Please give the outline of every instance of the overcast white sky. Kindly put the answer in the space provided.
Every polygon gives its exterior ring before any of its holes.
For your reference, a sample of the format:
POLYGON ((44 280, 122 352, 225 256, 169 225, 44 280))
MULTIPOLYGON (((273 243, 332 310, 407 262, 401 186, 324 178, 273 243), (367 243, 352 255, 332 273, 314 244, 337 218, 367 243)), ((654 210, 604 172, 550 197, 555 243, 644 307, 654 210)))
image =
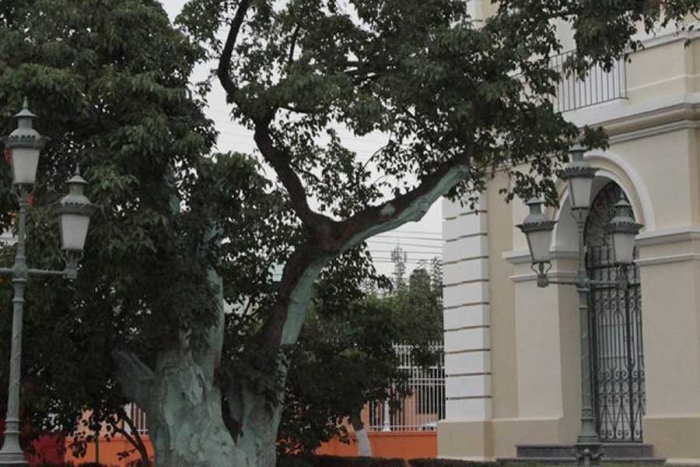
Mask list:
MULTIPOLYGON (((397 244, 408 253, 408 271, 412 270, 420 260, 429 260, 436 256, 441 256, 442 239, 441 230, 441 202, 437 202, 420 222, 410 223, 397 230, 376 236, 368 242, 379 271, 389 275, 393 270, 393 265, 390 259, 391 251, 397 244)), ((226 104, 224 90, 216 83, 209 97, 208 115, 215 123, 219 133, 218 150, 225 151, 256 152, 251 132, 245 128, 232 122, 229 117, 230 107, 226 104)), ((383 142, 377 137, 356 138, 349 136, 342 138, 348 148, 355 151, 359 157, 368 157, 380 147, 383 142)), ((172 21, 180 11, 187 0, 161 0, 172 21)), ((202 79, 213 65, 199 67, 194 79, 202 79)))

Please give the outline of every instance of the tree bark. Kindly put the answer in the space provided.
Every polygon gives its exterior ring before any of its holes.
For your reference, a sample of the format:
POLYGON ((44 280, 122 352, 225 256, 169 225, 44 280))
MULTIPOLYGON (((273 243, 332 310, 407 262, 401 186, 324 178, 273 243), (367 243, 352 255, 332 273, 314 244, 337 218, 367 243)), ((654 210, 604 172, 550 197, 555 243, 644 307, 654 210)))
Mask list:
POLYGON ((267 396, 252 388, 250 384, 243 382, 238 382, 235 387, 229 388, 227 395, 228 408, 232 417, 238 424, 236 442, 240 450, 244 452, 251 467, 276 467, 276 446, 277 434, 281 418, 282 403, 275 404, 269 400, 267 396))
POLYGON ((223 421, 221 392, 212 379, 208 378, 205 371, 195 360, 191 352, 178 350, 161 353, 156 371, 147 412, 149 433, 153 441, 157 465, 172 467, 252 467, 242 450, 237 446, 223 421))
POLYGON ((271 356, 277 358, 277 374, 270 376, 279 378, 275 385, 279 392, 275 394, 268 394, 255 388, 248 381, 238 381, 234 387, 227 388, 227 399, 231 416, 238 424, 237 444, 246 455, 251 464, 257 467, 276 467, 276 442, 283 409, 284 390, 288 368, 288 360, 281 350, 296 343, 304 321, 315 283, 322 269, 332 258, 327 255, 321 255, 312 249, 308 250, 302 248, 286 265, 282 280, 280 297, 273 311, 273 320, 278 320, 268 327, 264 341, 271 356))
POLYGON ((352 426, 355 433, 358 445, 358 456, 363 457, 372 457, 372 449, 368 434, 364 424, 359 413, 355 415, 350 417, 350 422, 352 426))
MULTIPOLYGON (((219 292, 219 309, 218 324, 209 331, 207 347, 196 351, 191 348, 186 335, 181 335, 177 345, 158 354, 155 370, 151 369, 132 354, 120 351, 113 352, 118 376, 128 398, 146 412, 148 429, 154 448, 156 465, 167 467, 254 467, 245 454, 236 444, 223 419, 221 391, 215 381, 215 374, 220 362, 223 340, 224 323, 223 298, 219 292)), ((212 272, 209 279, 221 291, 221 280, 212 272)))

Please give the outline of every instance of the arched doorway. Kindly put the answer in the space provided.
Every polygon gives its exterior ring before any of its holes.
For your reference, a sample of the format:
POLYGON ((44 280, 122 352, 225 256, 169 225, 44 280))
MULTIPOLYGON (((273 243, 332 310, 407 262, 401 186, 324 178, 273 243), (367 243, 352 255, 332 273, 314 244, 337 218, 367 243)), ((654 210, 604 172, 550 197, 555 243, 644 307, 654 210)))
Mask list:
MULTIPOLYGON (((641 294, 638 267, 632 264, 625 272, 629 280, 629 286, 625 289, 615 286, 592 286, 590 296, 591 342, 593 394, 598 432, 602 442, 642 442, 642 418, 645 412, 644 360, 643 356, 641 294)), ((622 271, 612 263, 612 251, 608 226, 615 213, 615 204, 624 195, 619 185, 611 181, 601 188, 595 197, 586 224, 587 268, 592 280, 614 281, 622 271)))

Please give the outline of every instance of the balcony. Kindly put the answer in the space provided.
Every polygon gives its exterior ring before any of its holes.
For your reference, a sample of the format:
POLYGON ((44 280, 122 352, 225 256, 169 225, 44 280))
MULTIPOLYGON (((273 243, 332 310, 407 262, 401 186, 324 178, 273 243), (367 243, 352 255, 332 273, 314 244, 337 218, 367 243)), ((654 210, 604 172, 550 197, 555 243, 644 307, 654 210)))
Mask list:
MULTIPOLYGON (((617 60, 609 71, 604 70, 600 65, 594 65, 588 72, 587 76, 582 80, 576 74, 563 75, 557 86, 554 102, 555 109, 563 113, 604 103, 627 98, 626 73, 626 62, 623 58, 617 60)), ((566 61, 575 52, 569 51, 552 57, 550 62, 553 69, 558 70, 563 70, 563 66, 566 61)))

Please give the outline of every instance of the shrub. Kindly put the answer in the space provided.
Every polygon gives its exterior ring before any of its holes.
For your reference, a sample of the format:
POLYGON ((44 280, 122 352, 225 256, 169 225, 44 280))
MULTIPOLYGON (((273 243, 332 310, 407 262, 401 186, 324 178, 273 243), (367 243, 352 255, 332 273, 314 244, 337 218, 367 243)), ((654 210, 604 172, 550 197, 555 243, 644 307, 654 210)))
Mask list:
POLYGON ((74 463, 56 464, 41 464, 35 467, 107 467, 106 465, 92 462, 87 462, 89 463, 72 464, 74 463))
POLYGON ((470 461, 446 459, 428 458, 422 458, 418 459, 411 459, 408 463, 410 467, 495 467, 499 464, 495 462, 486 462, 470 461))
POLYGON ((361 457, 345 457, 322 455, 278 455, 277 467, 498 467, 499 463, 429 458, 420 458, 407 461, 395 458, 361 457))
POLYGON ((297 456, 278 456, 277 467, 407 467, 407 463, 402 459, 393 459, 373 457, 346 457, 319 455, 312 456, 297 455, 297 456))
POLYGON ((366 457, 348 457, 326 456, 317 456, 318 462, 317 466, 320 467, 406 467, 406 461, 402 459, 390 458, 366 457))

